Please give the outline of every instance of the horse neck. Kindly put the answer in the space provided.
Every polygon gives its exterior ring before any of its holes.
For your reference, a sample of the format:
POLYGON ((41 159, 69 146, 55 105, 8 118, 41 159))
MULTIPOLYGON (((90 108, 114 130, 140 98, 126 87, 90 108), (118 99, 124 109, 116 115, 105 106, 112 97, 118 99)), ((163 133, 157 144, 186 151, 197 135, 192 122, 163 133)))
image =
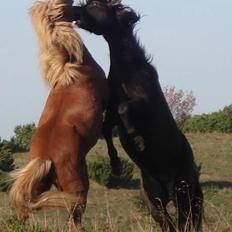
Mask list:
MULTIPOLYGON (((168 114, 169 119, 173 120, 171 113, 169 110, 168 105, 163 94, 158 78, 158 74, 156 70, 150 63, 148 57, 146 57, 144 49, 140 45, 138 41, 132 31, 127 32, 111 33, 104 36, 109 45, 111 62, 110 72, 109 78, 116 78, 116 81, 122 82, 127 81, 135 75, 127 75, 129 72, 137 70, 141 70, 145 71, 154 78, 154 91, 152 92, 153 100, 157 101, 162 107, 164 111, 168 114)), ((143 81, 146 82, 146 77, 143 81)))
POLYGON ((108 96, 108 90, 106 82, 106 78, 105 73, 101 67, 92 56, 91 54, 85 46, 84 44, 83 46, 83 62, 81 66, 87 68, 88 71, 86 72, 90 72, 90 75, 87 75, 88 81, 92 82, 94 85, 96 90, 97 89, 98 89, 100 94, 103 96, 104 105, 106 105, 107 100, 108 96))
POLYGON ((144 51, 141 47, 134 34, 132 30, 128 31, 121 32, 115 31, 117 32, 111 32, 111 33, 104 36, 109 45, 110 52, 111 66, 115 66, 121 68, 125 67, 126 68, 130 67, 131 64, 134 68, 136 64, 137 65, 140 65, 148 62, 144 51))

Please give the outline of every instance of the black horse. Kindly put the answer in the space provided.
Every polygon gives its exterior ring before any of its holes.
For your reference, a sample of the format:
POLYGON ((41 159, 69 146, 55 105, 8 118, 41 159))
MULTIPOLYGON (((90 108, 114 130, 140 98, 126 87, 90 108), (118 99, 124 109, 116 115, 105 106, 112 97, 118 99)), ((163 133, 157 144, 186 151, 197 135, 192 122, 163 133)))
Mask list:
POLYGON ((131 8, 123 6, 120 1, 106 0, 89 0, 86 3, 74 8, 74 16, 78 26, 98 35, 103 35, 109 45, 111 62, 110 71, 108 79, 110 90, 110 99, 104 124, 103 133, 107 143, 112 167, 115 172, 119 171, 120 167, 120 162, 112 140, 112 129, 116 124, 119 129, 119 134, 120 140, 124 148, 132 160, 138 165, 141 170, 142 180, 141 191, 143 199, 149 208, 153 217, 160 225, 163 231, 201 231, 203 196, 199 182, 192 151, 188 142, 177 126, 170 111, 160 86, 157 72, 146 55, 144 50, 140 45, 133 32, 134 26, 139 19, 139 17, 131 8), (173 222, 166 209, 166 205, 171 200, 173 200, 178 212, 178 224, 173 222))

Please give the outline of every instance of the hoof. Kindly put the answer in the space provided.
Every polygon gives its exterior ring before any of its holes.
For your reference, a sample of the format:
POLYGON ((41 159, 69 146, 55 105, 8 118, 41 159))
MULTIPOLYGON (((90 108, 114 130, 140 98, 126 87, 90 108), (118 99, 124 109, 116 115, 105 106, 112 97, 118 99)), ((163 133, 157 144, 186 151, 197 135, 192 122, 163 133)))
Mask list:
POLYGON ((86 232, 85 228, 84 228, 80 222, 75 222, 75 221, 71 216, 69 219, 68 217, 67 223, 68 227, 68 231, 82 232, 86 232))
POLYGON ((22 211, 20 213, 20 219, 24 221, 26 221, 29 217, 29 213, 25 211, 26 212, 22 211))

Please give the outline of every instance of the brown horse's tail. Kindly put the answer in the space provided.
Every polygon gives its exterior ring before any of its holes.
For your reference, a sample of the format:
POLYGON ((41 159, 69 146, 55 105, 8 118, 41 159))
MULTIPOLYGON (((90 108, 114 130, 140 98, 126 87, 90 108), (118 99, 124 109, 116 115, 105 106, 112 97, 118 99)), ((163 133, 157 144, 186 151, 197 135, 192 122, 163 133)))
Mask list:
POLYGON ((49 174, 51 170, 52 166, 52 160, 44 160, 37 158, 32 160, 31 160, 27 166, 19 171, 13 174, 14 182, 10 190, 10 199, 13 205, 22 212, 29 212, 35 210, 42 209, 40 208, 60 207, 70 209, 70 207, 74 207, 78 201, 77 196, 66 193, 60 192, 45 192, 41 194, 41 186, 46 178, 49 174))

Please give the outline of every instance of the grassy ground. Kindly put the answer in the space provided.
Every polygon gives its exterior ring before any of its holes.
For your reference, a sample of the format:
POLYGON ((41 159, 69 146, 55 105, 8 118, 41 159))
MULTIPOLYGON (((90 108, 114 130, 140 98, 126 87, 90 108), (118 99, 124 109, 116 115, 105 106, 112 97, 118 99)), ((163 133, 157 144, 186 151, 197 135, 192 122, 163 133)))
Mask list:
MULTIPOLYGON (((201 174, 201 181, 205 197, 205 214, 204 231, 209 232, 227 232, 232 231, 232 135, 212 134, 188 134, 187 136, 194 150, 196 162, 202 165, 201 174)), ((107 189, 93 182, 91 182, 88 200, 88 205, 83 222, 85 229, 89 232, 144 232, 151 232, 160 231, 158 227, 147 213, 138 209, 133 202, 139 194, 138 184, 139 172, 136 168, 133 182, 128 184, 128 188, 120 189, 107 189)), ((69 231, 66 225, 67 212, 63 211, 55 211, 41 212, 31 216, 30 220, 25 224, 17 220, 14 210, 10 208, 7 195, 6 193, 0 193, 0 232, 44 232, 51 231, 64 232, 69 231)), ((92 150, 88 156, 88 159, 94 159, 100 155, 106 155, 106 147, 102 139, 92 150)), ((20 167, 27 162, 27 154, 15 154, 15 164, 20 167)), ((115 143, 121 156, 126 157, 117 139, 116 138, 115 143)))

